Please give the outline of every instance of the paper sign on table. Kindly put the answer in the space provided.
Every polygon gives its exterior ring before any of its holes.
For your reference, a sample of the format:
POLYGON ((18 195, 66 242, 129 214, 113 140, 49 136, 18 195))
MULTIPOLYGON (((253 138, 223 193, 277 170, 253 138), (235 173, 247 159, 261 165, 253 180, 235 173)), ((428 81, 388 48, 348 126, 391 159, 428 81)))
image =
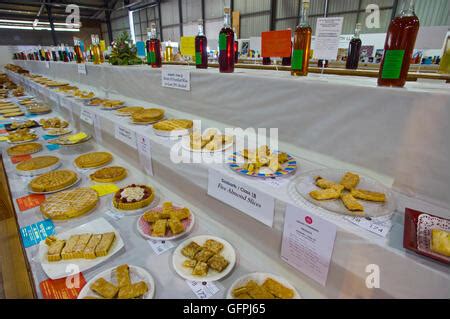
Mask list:
POLYGON ((20 228, 20 232, 21 234, 24 247, 27 248, 35 245, 46 239, 49 236, 54 234, 54 229, 55 227, 53 223, 50 219, 46 219, 37 223, 20 228))
POLYGON ((369 220, 363 217, 344 216, 346 217, 343 218, 354 224, 373 233, 383 237, 386 237, 392 227, 392 223, 391 220, 380 222, 369 220))
POLYGON ((153 176, 152 162, 151 147, 151 143, 149 138, 145 136, 141 135, 137 135, 137 144, 139 156, 140 164, 141 166, 144 170, 149 176, 153 176))
POLYGON ((0 134, 5 134, 8 132, 4 129, 0 129, 0 134))
POLYGON ((31 155, 22 155, 18 156, 13 156, 10 158, 12 163, 13 164, 17 164, 26 160, 28 160, 32 158, 31 155))
POLYGON ((45 140, 49 140, 58 138, 58 136, 52 135, 44 135, 41 137, 45 140))
POLYGON ((87 64, 81 63, 79 64, 77 64, 77 69, 79 74, 83 74, 85 75, 87 74, 86 65, 87 64))
POLYGON ((5 127, 5 125, 4 124, 0 124, 0 129, 2 129, 2 131, 5 127))
POLYGON ((278 189, 283 187, 287 185, 292 179, 284 177, 282 178, 271 178, 261 179, 260 182, 262 183, 278 189))
POLYGON ((95 140, 99 143, 103 142, 102 141, 101 125, 100 122, 100 116, 96 114, 94 114, 94 132, 95 140))
POLYGON ((95 124, 94 123, 94 114, 90 112, 90 111, 85 108, 83 108, 81 109, 80 118, 81 120, 91 125, 95 124))
POLYGON ((64 278, 56 279, 57 280, 48 279, 40 282, 39 286, 41 290, 44 299, 76 299, 86 282, 84 276, 81 272, 76 275, 64 278))
POLYGON ((137 149, 137 142, 136 133, 129 129, 120 125, 115 124, 115 138, 132 147, 136 149, 137 149))
POLYGON ((289 264, 324 286, 326 285, 327 278, 337 230, 335 225, 316 215, 301 208, 287 205, 285 216, 283 236, 281 252, 281 258, 289 264))
POLYGON ((46 147, 49 151, 53 151, 58 150, 60 149, 60 145, 56 144, 47 144, 46 147))
POLYGON ((191 56, 191 57, 195 56, 195 36, 182 36, 180 40, 180 50, 182 55, 185 56, 191 56))
POLYGON ((50 62, 49 61, 45 61, 45 66, 48 70, 50 67, 50 62))
POLYGON ((208 174, 208 195, 213 197, 243 212, 270 227, 273 225, 274 213, 274 198, 250 186, 231 177, 225 175, 213 169, 209 169, 208 174))
POLYGON ((8 141, 8 137, 4 136, 0 136, 0 141, 3 142, 8 141))
POLYGON ((125 217, 125 214, 124 213, 116 212, 110 211, 112 210, 108 210, 104 212, 106 213, 105 214, 109 216, 115 220, 118 221, 124 217, 125 217))
POLYGON ((169 68, 163 67, 161 72, 162 86, 163 87, 188 91, 191 89, 190 82, 190 72, 189 70, 169 68))
POLYGON ((159 240, 153 240, 149 239, 147 241, 153 250, 157 255, 160 255, 174 247, 173 243, 171 241, 159 240))
POLYGON ((114 193, 118 191, 119 189, 118 185, 107 183, 105 184, 96 184, 89 187, 93 189, 98 192, 98 196, 100 196, 100 197, 114 193))
POLYGON ((339 42, 342 29, 343 21, 344 17, 333 17, 329 18, 318 18, 316 26, 316 34, 314 50, 314 55, 317 59, 330 60, 336 60, 339 46, 339 42))
POLYGON ((261 52, 263 57, 291 57, 291 48, 292 44, 291 35, 291 30, 280 30, 278 31, 269 31, 261 33, 262 39, 262 50, 261 52))
POLYGON ((196 281, 186 280, 187 284, 196 295, 199 299, 208 299, 217 294, 220 290, 215 284, 214 282, 206 282, 196 281))
POLYGON ((17 198, 16 201, 19 207, 20 211, 25 211, 38 206, 43 202, 45 201, 45 195, 39 194, 32 194, 19 198, 17 198))

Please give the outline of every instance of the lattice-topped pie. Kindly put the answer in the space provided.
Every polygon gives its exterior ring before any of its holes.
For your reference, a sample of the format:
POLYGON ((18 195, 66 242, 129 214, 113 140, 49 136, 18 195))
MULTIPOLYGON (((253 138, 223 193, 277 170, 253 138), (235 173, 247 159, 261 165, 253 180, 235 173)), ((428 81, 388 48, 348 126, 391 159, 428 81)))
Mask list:
POLYGON ((29 185, 32 191, 37 192, 47 192, 56 191, 67 187, 73 184, 77 181, 78 177, 76 173, 72 171, 68 170, 59 170, 46 173, 35 178, 31 181, 29 185))
POLYGON ((166 131, 171 131, 187 129, 191 129, 193 126, 193 122, 192 120, 180 119, 171 119, 167 120, 161 121, 153 125, 153 128, 157 130, 166 131))
POLYGON ((98 195, 96 191, 90 188, 78 188, 71 190, 65 191, 49 196, 40 206, 40 211, 45 217, 56 220, 64 220, 74 218, 85 214, 94 209, 98 201, 98 195))
POLYGON ((7 152, 9 156, 16 156, 33 154, 38 152, 42 150, 42 145, 39 143, 25 143, 27 144, 22 144, 14 146, 11 147, 7 149, 7 152))
POLYGON ((84 154, 76 158, 74 162, 75 162, 76 166, 80 168, 94 168, 102 166, 107 164, 111 162, 113 158, 111 154, 107 152, 94 152, 90 153, 84 154))
POLYGON ((113 200, 113 206, 121 210, 135 210, 146 207, 151 204, 154 199, 154 192, 152 188, 148 186, 144 185, 139 185, 133 184, 126 187, 119 189, 115 194, 113 200))
POLYGON ((58 157, 52 156, 39 156, 41 157, 37 157, 26 160, 16 165, 16 169, 20 171, 30 171, 42 169, 50 167, 58 163, 59 163, 60 159, 58 157))
POLYGON ((113 166, 109 167, 102 168, 90 175, 90 177, 93 181, 104 183, 109 183, 118 181, 122 180, 127 177, 127 172, 125 168, 118 166, 113 166))

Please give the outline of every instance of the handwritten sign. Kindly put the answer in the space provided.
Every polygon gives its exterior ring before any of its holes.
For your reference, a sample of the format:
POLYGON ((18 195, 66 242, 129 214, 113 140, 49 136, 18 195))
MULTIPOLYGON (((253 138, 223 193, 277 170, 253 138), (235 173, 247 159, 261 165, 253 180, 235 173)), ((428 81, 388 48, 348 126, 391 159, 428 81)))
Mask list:
POLYGON ((281 253, 281 258, 288 263, 325 287, 327 278, 337 230, 335 225, 306 210, 294 206, 288 205, 286 209, 283 235, 281 253))
POLYGON ((87 109, 83 107, 81 110, 80 117, 81 120, 89 124, 89 125, 93 125, 94 123, 94 114, 92 113, 87 109))
POLYGON ((291 30, 281 30, 279 31, 269 31, 261 33, 262 37, 262 57, 291 57, 291 47, 292 43, 291 36, 291 30))
POLYGON ((120 125, 115 125, 115 138, 132 147, 136 149, 137 149, 137 142, 136 133, 129 129, 120 125))
POLYGON ((180 50, 182 55, 185 56, 195 56, 195 37, 193 36, 182 36, 180 40, 180 50))
POLYGON ((225 175, 213 169, 209 169, 208 182, 208 195, 213 197, 241 211, 268 226, 272 228, 274 216, 274 198, 250 186, 231 177, 225 175))
POLYGON ((78 63, 80 64, 77 64, 77 69, 79 74, 81 74, 86 75, 87 73, 86 64, 82 63, 78 63))
POLYGON ((220 290, 214 282, 206 282, 196 281, 186 280, 186 282, 189 287, 195 294, 199 299, 208 299, 217 294, 220 290))
POLYGON ((153 176, 152 160, 151 149, 151 143, 149 138, 145 136, 141 135, 138 135, 137 140, 138 154, 139 152, 139 158, 141 166, 144 170, 149 176, 153 176))
POLYGON ((350 222, 362 228, 382 237, 386 237, 392 227, 392 223, 391 220, 380 222, 369 220, 363 217, 362 217, 345 216, 344 218, 350 222))
POLYGON ((166 68, 162 67, 162 87, 177 89, 188 91, 191 89, 190 82, 190 71, 186 70, 170 68, 166 68))

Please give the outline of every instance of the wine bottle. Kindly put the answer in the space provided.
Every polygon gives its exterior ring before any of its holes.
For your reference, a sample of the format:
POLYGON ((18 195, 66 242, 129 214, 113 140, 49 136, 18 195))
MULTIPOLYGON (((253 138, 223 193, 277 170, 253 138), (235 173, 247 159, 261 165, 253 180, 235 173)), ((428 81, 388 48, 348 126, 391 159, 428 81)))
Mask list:
POLYGON ((291 65, 291 74, 294 76, 306 76, 308 73, 309 60, 311 45, 312 29, 308 22, 308 13, 310 5, 310 0, 302 0, 302 7, 301 11, 300 24, 296 28, 294 36, 294 45, 292 58, 291 65))

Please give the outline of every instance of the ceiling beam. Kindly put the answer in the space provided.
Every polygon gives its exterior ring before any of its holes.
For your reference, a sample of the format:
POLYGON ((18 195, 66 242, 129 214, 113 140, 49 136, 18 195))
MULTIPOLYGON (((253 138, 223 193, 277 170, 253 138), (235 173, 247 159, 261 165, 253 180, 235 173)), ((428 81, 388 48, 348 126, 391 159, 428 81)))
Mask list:
MULTIPOLYGON (((73 1, 70 1, 70 3, 58 2, 51 2, 53 3, 46 2, 45 5, 48 6, 59 8, 64 8, 70 4, 73 4, 78 6, 79 8, 87 10, 105 10, 112 11, 112 9, 106 8, 102 6, 98 6, 87 4, 85 4, 73 1)), ((33 1, 27 0, 29 1, 15 0, 9 0, 5 1, 1 1, 0 4, 24 5, 26 6, 39 7, 42 5, 42 1, 33 1)))

